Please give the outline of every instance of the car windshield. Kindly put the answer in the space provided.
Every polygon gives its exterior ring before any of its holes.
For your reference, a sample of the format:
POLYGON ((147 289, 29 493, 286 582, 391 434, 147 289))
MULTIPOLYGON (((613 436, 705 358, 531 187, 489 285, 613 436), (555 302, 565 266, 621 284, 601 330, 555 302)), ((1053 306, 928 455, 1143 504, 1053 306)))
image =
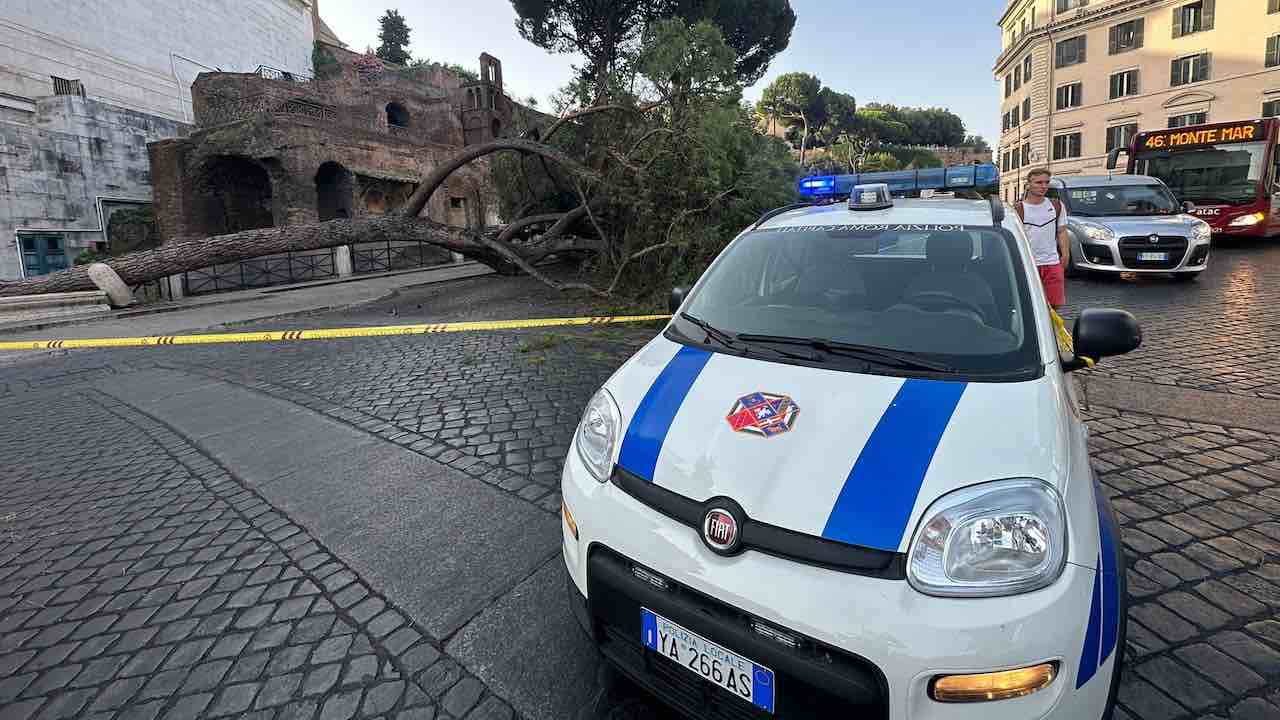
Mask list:
POLYGON ((828 366, 897 375, 935 372, 1009 379, 1036 377, 1040 371, 1039 353, 1029 309, 1028 288, 1013 236, 1004 230, 958 226, 825 225, 754 230, 735 241, 711 267, 672 325, 686 339, 783 362, 811 360, 828 366))
POLYGON ((1203 204, 1246 204, 1256 200, 1266 171, 1265 159, 1266 147, 1264 143, 1240 143, 1215 145, 1193 150, 1167 150, 1143 153, 1137 156, 1135 172, 1161 179, 1179 200, 1203 204))
POLYGON ((1180 209, 1177 202, 1167 189, 1158 185, 1107 185, 1095 187, 1072 187, 1058 191, 1058 196, 1063 199, 1070 214, 1087 217, 1165 215, 1179 213, 1180 209))

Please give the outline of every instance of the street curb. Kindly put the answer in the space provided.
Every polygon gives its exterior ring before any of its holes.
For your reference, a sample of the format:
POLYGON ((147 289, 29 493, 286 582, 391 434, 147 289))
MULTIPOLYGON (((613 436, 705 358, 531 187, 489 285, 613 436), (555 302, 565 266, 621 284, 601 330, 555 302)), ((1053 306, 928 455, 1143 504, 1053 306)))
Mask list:
POLYGON ((1080 374, 1075 378, 1082 392, 1085 406, 1099 406, 1227 427, 1243 428, 1280 435, 1280 401, 1255 397, 1212 392, 1170 385, 1161 385, 1109 377, 1080 374))

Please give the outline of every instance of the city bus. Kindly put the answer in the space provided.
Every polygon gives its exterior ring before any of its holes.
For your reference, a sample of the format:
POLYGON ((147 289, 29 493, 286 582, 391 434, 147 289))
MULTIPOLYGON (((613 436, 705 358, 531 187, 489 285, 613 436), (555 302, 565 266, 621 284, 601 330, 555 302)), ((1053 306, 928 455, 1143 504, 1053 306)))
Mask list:
POLYGON ((997 167, 993 164, 968 164, 938 168, 918 169, 804 177, 798 181, 798 193, 807 199, 820 200, 830 198, 847 197, 855 185, 886 183, 893 194, 918 197, 922 191, 974 193, 984 196, 998 194, 999 179, 997 167))
POLYGON ((1278 174, 1280 159, 1276 146, 1280 129, 1280 118, 1196 125, 1137 133, 1128 147, 1113 149, 1107 159, 1107 169, 1116 169, 1120 152, 1127 153, 1126 173, 1153 176, 1163 181, 1180 201, 1192 203, 1191 213, 1208 222, 1215 234, 1246 237, 1266 237, 1280 234, 1280 178, 1278 174))

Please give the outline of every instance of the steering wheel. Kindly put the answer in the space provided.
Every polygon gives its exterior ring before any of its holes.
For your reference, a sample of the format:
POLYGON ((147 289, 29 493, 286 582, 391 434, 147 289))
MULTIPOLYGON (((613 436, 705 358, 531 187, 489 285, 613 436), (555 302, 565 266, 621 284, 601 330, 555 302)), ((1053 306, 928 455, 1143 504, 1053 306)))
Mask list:
POLYGON ((948 309, 957 308, 969 311, 975 314, 983 324, 988 324, 985 310, 975 303, 942 291, 918 291, 903 299, 902 302, 928 312, 940 312, 948 309))

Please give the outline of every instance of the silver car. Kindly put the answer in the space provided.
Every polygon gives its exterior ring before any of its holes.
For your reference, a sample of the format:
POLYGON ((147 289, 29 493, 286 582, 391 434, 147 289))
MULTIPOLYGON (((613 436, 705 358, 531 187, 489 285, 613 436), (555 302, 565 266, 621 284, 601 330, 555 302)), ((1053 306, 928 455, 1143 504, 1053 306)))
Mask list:
POLYGON ((1071 243, 1071 256, 1066 270, 1068 275, 1135 273, 1170 273, 1179 280, 1194 280, 1207 267, 1212 231, 1207 223, 1186 213, 1190 205, 1180 205, 1160 179, 1141 175, 1116 174, 1112 175, 1074 175, 1053 177, 1048 194, 1064 202, 1068 213, 1067 228, 1071 243))

